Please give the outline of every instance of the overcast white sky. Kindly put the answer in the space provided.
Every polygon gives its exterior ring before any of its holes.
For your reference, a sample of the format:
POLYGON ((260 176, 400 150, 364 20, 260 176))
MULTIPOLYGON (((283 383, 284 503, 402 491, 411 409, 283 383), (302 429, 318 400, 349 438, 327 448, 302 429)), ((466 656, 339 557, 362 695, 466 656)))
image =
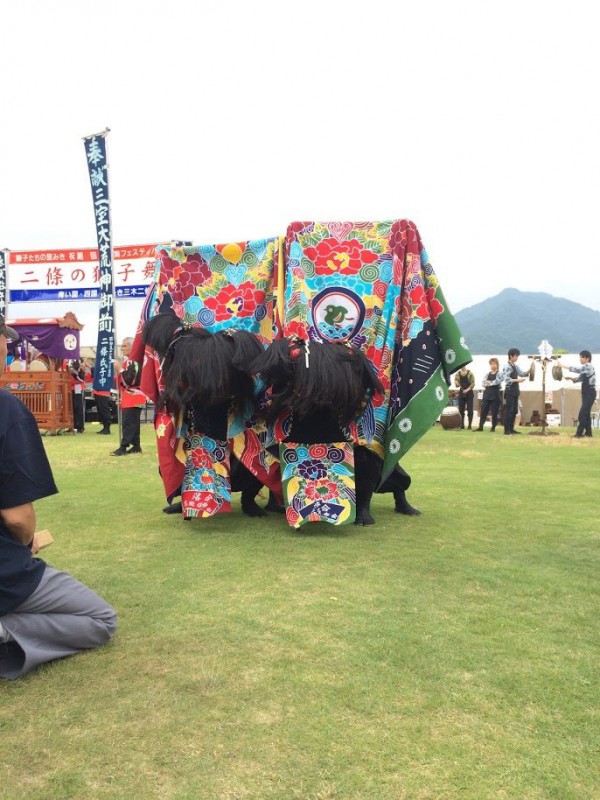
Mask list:
MULTIPOLYGON (((0 3, 0 246, 12 249, 95 247, 94 219, 82 137, 107 127, 114 245, 185 238, 208 243, 276 235, 295 219, 355 220, 409 217, 417 223, 452 310, 456 312, 512 286, 525 291, 544 291, 600 310, 600 238, 598 234, 600 171, 600 117, 597 76, 600 72, 599 7, 594 3, 506 1, 495 5, 479 1, 416 0, 279 3, 176 0, 103 0, 23 0, 0 3)), ((140 304, 126 299, 119 304, 119 336, 130 333, 140 304)), ((93 309, 75 303, 73 309, 87 324, 83 341, 95 342, 93 309)), ((55 309, 39 306, 39 314, 61 314, 69 308, 55 309)), ((9 308, 9 316, 25 316, 21 308, 9 308)))

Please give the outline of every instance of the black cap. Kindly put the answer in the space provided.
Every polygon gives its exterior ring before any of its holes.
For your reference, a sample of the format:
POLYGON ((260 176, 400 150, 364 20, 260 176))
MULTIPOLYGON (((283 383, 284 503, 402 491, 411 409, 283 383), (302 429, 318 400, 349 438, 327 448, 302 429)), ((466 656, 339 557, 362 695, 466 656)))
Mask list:
POLYGON ((13 341, 17 341, 20 337, 16 330, 6 325, 4 317, 0 314, 0 334, 13 341))

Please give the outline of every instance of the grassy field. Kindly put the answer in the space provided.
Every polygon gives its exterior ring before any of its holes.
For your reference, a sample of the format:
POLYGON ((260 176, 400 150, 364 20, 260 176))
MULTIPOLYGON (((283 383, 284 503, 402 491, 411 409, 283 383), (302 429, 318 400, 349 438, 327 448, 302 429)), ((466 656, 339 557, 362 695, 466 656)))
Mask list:
POLYGON ((256 521, 236 511, 213 519, 188 522, 160 513, 164 504, 150 425, 143 428, 143 455, 109 458, 118 436, 99 437, 91 425, 84 435, 44 439, 61 493, 37 504, 39 528, 49 528, 56 539, 44 558, 88 583, 117 608, 121 625, 109 647, 49 665, 20 681, 0 683, 0 798, 38 800, 73 798, 167 798, 171 800, 375 800, 600 798, 599 604, 598 599, 600 438, 571 440, 569 429, 552 438, 432 429, 403 462, 413 479, 408 499, 424 513, 415 519, 394 514, 392 496, 378 496, 374 502, 375 528, 312 526, 294 532, 278 514, 256 521))

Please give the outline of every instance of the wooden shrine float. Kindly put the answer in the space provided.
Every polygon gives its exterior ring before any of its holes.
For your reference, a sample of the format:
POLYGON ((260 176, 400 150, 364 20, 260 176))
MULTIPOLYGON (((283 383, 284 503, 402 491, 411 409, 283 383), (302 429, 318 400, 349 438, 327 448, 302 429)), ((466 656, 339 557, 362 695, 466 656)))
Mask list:
POLYGON ((32 412, 41 431, 53 435, 74 430, 72 391, 71 378, 66 366, 67 361, 79 358, 80 352, 79 333, 83 326, 71 311, 59 318, 35 318, 6 320, 7 324, 20 334, 20 340, 9 344, 8 352, 14 359, 0 378, 0 388, 7 390, 20 399, 32 412))

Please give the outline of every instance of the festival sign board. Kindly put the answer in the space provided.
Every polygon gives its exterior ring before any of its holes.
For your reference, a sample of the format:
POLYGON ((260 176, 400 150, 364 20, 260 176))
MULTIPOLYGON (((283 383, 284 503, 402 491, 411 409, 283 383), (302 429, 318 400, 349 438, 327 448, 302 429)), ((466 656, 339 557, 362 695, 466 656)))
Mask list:
MULTIPOLYGON (((56 301, 97 300, 101 297, 99 249, 68 248, 59 250, 6 251, 7 259, 8 302, 52 302, 56 301)), ((152 279, 155 267, 155 244, 116 246, 113 251, 115 286, 115 294, 118 299, 143 298, 152 279)))

